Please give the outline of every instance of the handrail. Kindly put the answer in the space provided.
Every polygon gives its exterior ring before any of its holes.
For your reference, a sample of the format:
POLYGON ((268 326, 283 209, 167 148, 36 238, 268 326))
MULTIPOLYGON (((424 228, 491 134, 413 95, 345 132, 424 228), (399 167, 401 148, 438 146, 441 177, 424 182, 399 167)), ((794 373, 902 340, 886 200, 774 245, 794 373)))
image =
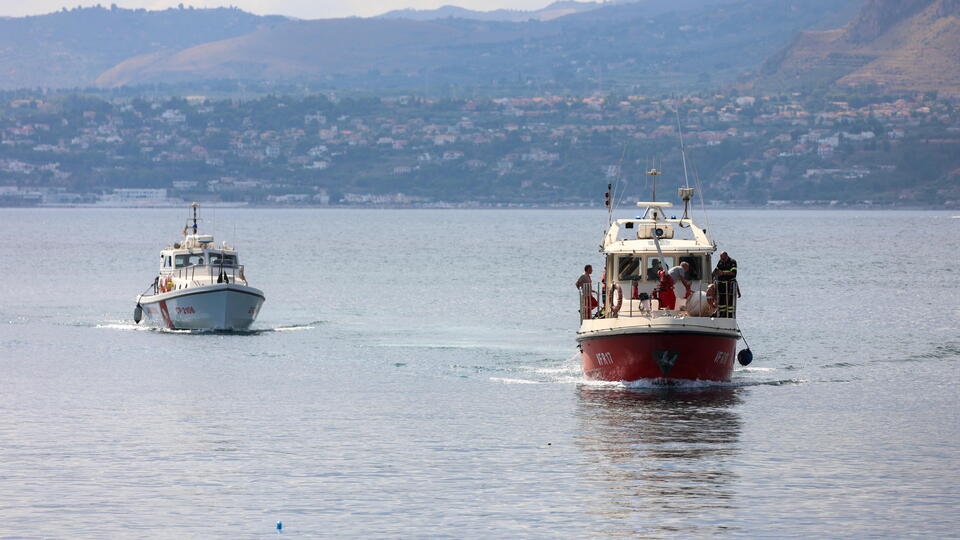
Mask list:
MULTIPOLYGON (((659 301, 656 288, 651 292, 642 292, 638 290, 635 295, 631 281, 620 288, 623 296, 621 308, 617 313, 613 313, 610 304, 614 303, 613 282, 605 289, 604 282, 582 283, 579 295, 580 319, 634 317, 648 317, 686 314, 686 299, 677 297, 678 308, 673 310, 659 309, 659 301), (595 309, 590 307, 590 297, 599 304, 595 309)), ((738 287, 736 280, 724 281, 716 280, 714 281, 698 281, 693 290, 694 294, 701 292, 709 296, 712 292, 717 304, 716 310, 708 316, 715 318, 736 318, 738 287), (714 290, 710 291, 710 286, 714 286, 714 290)))
POLYGON ((178 280, 184 281, 195 286, 202 286, 207 284, 224 282, 233 283, 248 284, 245 276, 244 265, 233 265, 206 264, 186 266, 172 269, 160 270, 161 279, 168 276, 178 280))

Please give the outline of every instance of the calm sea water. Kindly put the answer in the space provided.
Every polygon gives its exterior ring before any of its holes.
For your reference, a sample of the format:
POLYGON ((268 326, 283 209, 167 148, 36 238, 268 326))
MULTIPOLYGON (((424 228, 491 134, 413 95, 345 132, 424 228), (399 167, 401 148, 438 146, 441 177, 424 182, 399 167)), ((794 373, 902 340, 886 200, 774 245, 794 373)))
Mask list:
POLYGON ((144 329, 131 323, 135 296, 152 281, 162 247, 175 240, 186 210, 3 209, 0 220, 0 538, 272 538, 279 519, 287 537, 819 537, 957 537, 960 529, 960 376, 960 218, 939 212, 712 211, 708 228, 738 261, 743 291, 739 320, 756 358, 752 366, 736 370, 733 383, 665 389, 584 381, 576 355, 577 299, 573 283, 585 263, 596 264, 605 215, 596 211, 399 211, 210 209, 206 226, 220 238, 238 243, 251 282, 268 295, 255 331, 247 335, 187 334, 144 329))

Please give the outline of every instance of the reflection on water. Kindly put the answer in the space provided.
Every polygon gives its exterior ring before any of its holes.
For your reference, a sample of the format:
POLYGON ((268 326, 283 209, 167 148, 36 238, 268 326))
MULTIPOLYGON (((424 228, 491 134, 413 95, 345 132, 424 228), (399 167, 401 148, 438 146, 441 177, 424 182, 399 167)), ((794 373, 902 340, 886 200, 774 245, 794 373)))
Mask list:
POLYGON ((738 444, 741 427, 740 415, 734 410, 744 389, 734 387, 713 387, 693 389, 634 389, 580 386, 577 413, 579 427, 576 443, 592 466, 587 467, 584 480, 597 500, 585 502, 588 512, 601 515, 610 528, 603 533, 614 536, 645 535, 681 532, 701 534, 729 530, 721 516, 730 515, 734 507, 732 486, 736 479, 730 463, 739 450, 738 444), (715 531, 704 531, 705 523, 715 523, 715 531))

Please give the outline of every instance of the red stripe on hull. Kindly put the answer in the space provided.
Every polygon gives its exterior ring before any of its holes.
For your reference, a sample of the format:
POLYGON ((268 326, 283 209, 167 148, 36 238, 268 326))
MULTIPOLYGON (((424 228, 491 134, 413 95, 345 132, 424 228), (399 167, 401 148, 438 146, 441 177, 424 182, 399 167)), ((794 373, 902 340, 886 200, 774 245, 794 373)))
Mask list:
POLYGON ((733 371, 737 338, 731 337, 684 333, 639 333, 584 339, 581 344, 583 371, 588 378, 609 381, 631 381, 641 379, 674 379, 720 381, 729 381, 733 371))
POLYGON ((170 317, 167 305, 165 300, 159 302, 159 305, 164 322, 169 329, 175 329, 174 325, 170 317))

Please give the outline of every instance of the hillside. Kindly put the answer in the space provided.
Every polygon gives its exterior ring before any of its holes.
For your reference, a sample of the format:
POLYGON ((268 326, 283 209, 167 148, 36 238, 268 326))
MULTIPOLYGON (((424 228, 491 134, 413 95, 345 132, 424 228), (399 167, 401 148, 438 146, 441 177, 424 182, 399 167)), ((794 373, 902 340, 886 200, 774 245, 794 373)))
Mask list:
POLYGON ((320 79, 329 74, 351 74, 383 69, 404 73, 417 71, 425 64, 451 65, 457 62, 460 48, 475 46, 494 47, 499 44, 514 42, 525 36, 539 37, 550 31, 545 28, 532 29, 505 23, 494 25, 473 21, 460 20, 443 22, 351 18, 293 21, 262 28, 252 33, 231 39, 199 45, 191 48, 132 58, 103 73, 96 81, 97 86, 108 87, 147 82, 192 80, 197 78, 218 79, 288 79, 295 78, 320 79))
POLYGON ((832 85, 838 88, 898 93, 909 92, 939 92, 943 95, 960 96, 960 0, 868 0, 859 15, 843 28, 833 30, 802 33, 785 49, 765 62, 753 83, 758 88, 766 90, 805 90, 832 85))
POLYGON ((599 90, 626 92, 707 88, 730 82, 784 46, 799 31, 851 16, 860 0, 753 0, 737 2, 726 0, 651 0, 635 3, 610 5, 545 21, 503 22, 449 18, 427 21, 389 18, 286 21, 262 27, 249 34, 178 50, 160 51, 125 59, 96 78, 101 87, 219 79, 285 80, 321 81, 332 86, 378 90, 460 88, 466 91, 518 91, 589 92, 599 90))
POLYGON ((89 86, 99 74, 127 58, 167 50, 178 50, 202 43, 219 40, 252 32, 261 24, 280 21, 283 17, 261 17, 232 8, 204 9, 172 9, 153 11, 95 7, 65 10, 45 15, 17 18, 0 18, 0 89, 32 87, 66 87, 89 86))
POLYGON ((489 11, 477 11, 450 5, 441 6, 440 8, 423 10, 411 9, 394 10, 378 16, 378 18, 392 18, 424 21, 448 18, 456 18, 487 21, 520 22, 531 20, 545 21, 572 14, 591 10, 600 7, 600 3, 593 2, 557 1, 541 9, 530 11, 500 9, 489 11))

